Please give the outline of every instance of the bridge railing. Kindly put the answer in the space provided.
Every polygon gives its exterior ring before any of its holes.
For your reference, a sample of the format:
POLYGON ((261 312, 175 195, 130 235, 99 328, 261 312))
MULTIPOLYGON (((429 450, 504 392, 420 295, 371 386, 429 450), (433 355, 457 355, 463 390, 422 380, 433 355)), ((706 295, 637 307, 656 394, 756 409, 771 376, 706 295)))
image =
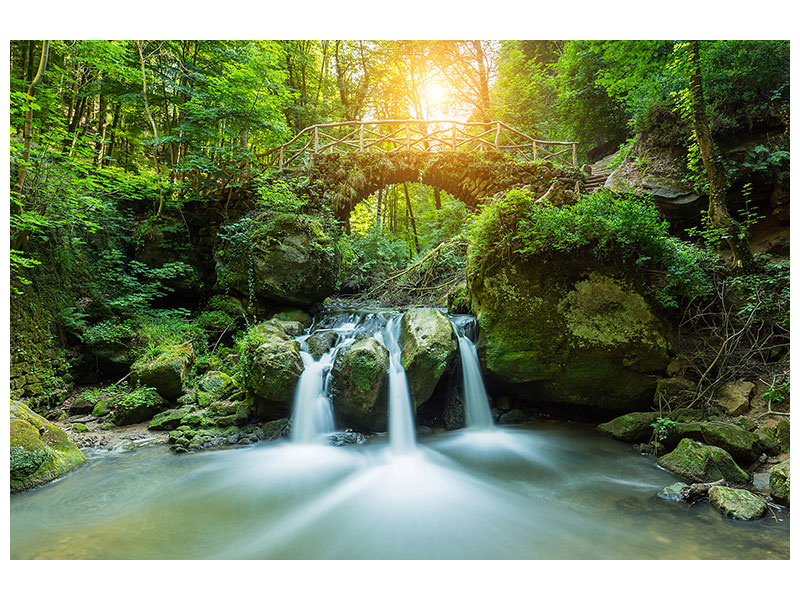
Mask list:
POLYGON ((304 155, 338 152, 371 152, 394 153, 405 151, 441 152, 446 151, 483 152, 491 150, 509 153, 527 160, 548 160, 577 168, 577 142, 569 142, 538 140, 499 121, 484 123, 469 123, 451 120, 379 120, 366 122, 352 121, 312 125, 299 132, 293 139, 258 156, 265 166, 286 167, 295 162, 299 162, 304 155))

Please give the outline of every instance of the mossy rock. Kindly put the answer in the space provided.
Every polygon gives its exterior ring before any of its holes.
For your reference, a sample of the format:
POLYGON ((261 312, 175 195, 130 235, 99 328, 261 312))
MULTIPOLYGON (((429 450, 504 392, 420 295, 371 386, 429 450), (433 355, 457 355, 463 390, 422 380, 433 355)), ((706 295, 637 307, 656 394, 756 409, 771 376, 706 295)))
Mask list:
POLYGON ((703 439, 708 445, 720 447, 725 450, 736 460, 745 463, 752 463, 761 453, 761 448, 757 436, 733 424, 712 422, 703 424, 703 439))
POLYGON ((168 400, 173 400, 179 397, 182 393, 188 370, 196 358, 191 342, 179 345, 163 347, 154 356, 141 358, 134 363, 131 368, 132 382, 155 388, 162 397, 168 400))
POLYGON ((447 294, 447 306, 448 312, 455 314, 465 314, 470 312, 471 307, 466 280, 458 283, 451 288, 447 294))
POLYGON ((673 451, 659 458, 657 464, 691 483, 698 482, 712 482, 722 479, 735 483, 748 483, 751 477, 738 466, 730 455, 723 449, 706 445, 684 437, 673 451))
POLYGON ((389 351, 373 337, 356 340, 350 347, 338 352, 332 368, 331 397, 337 419, 348 425, 370 430, 386 430, 388 409, 387 402, 389 351))
POLYGON ((790 425, 789 421, 779 421, 776 426, 777 437, 780 444, 780 449, 782 453, 790 453, 790 425))
POLYGON ((155 415, 148 427, 149 429, 158 430, 164 430, 168 431, 176 429, 180 424, 182 419, 192 411, 191 407, 187 406, 184 406, 179 408, 166 410, 155 415))
POLYGON ((770 495, 775 499, 788 506, 790 503, 790 461, 788 460, 772 467, 769 472, 769 485, 770 495))
POLYGON ((114 409, 116 402, 116 397, 109 394, 103 394, 101 393, 92 410, 92 415, 96 417, 104 417, 110 414, 114 409))
POLYGON ((298 322, 302 325, 304 329, 310 327, 314 319, 307 313, 299 309, 288 309, 275 314, 272 318, 280 321, 291 322, 298 322))
POLYGON ((311 354, 314 359, 318 361, 322 356, 333 348, 338 338, 338 334, 336 332, 328 331, 324 332, 316 333, 308 337, 306 341, 309 353, 311 354))
POLYGON ((588 249, 564 254, 556 254, 550 259, 539 257, 535 260, 518 257, 482 271, 467 268, 469 292, 479 326, 478 352, 493 388, 526 403, 533 397, 544 402, 591 407, 618 413, 646 410, 651 404, 655 390, 655 376, 663 373, 670 360, 671 347, 666 334, 668 328, 645 295, 636 269, 609 256, 601 260, 588 249))
POLYGON ((447 369, 456 352, 457 344, 452 325, 442 311, 426 308, 408 310, 402 317, 399 344, 402 350, 401 360, 407 376, 412 403, 415 410, 429 399, 441 377, 447 369))
POLYGON ((290 422, 288 418, 284 418, 275 420, 265 423, 261 428, 263 439, 270 441, 289 437, 290 433, 290 422))
POLYGON ((79 415, 86 415, 91 414, 98 401, 98 395, 91 391, 87 391, 76 397, 72 401, 68 410, 68 414, 72 416, 79 415))
POLYGON ((229 375, 221 371, 208 371, 199 382, 199 388, 208 395, 211 401, 219 400, 227 398, 237 387, 229 375))
POLYGON ((87 425, 83 423, 75 423, 71 425, 73 431, 78 432, 85 432, 89 429, 87 425))
POLYGON ((769 456, 775 456, 781 453, 780 442, 777 437, 777 433, 775 427, 766 427, 756 431, 755 434, 762 450, 769 456))
POLYGON ((167 408, 167 403, 161 395, 151 388, 139 388, 120 397, 115 404, 112 420, 116 425, 121 426, 148 421, 155 415, 167 408))
POLYGON ((279 328, 268 322, 252 327, 246 335, 240 362, 245 386, 255 397, 254 407, 257 415, 266 418, 272 418, 288 414, 291 410, 296 386, 304 367, 300 353, 300 343, 290 338, 279 328))
POLYGON ((283 330, 284 333, 291 337, 296 337, 302 335, 306 329, 301 322, 297 321, 280 320, 276 318, 271 318, 268 322, 273 324, 283 330))
POLYGON ((597 427, 598 431, 608 434, 618 440, 631 443, 638 442, 645 442, 651 439, 654 430, 653 425, 660 414, 656 412, 633 412, 618 417, 608 422, 599 424, 597 427))
POLYGON ((767 506, 763 499, 756 495, 746 490, 733 488, 722 486, 715 486, 710 489, 708 494, 711 504, 715 507, 724 515, 729 518, 740 520, 751 520, 756 519, 762 516, 766 510, 767 506))
POLYGON ((11 401, 10 411, 10 485, 12 493, 40 485, 62 476, 87 461, 82 453, 70 439, 65 432, 34 412, 22 402, 11 401))

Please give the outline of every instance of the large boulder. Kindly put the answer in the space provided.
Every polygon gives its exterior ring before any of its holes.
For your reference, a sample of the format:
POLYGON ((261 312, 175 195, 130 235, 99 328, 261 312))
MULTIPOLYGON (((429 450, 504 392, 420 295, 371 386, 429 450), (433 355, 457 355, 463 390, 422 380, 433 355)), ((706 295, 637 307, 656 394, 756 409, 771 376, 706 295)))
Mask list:
POLYGON ((195 354, 192 344, 188 342, 183 344, 161 348, 154 356, 145 356, 136 361, 131 367, 132 382, 155 388, 162 397, 168 400, 174 400, 181 395, 188 371, 195 359, 195 354))
POLYGON ((589 250, 560 255, 549 260, 530 260, 516 257, 493 268, 473 274, 469 280, 473 311, 478 317, 480 332, 478 350, 492 386, 524 403, 534 397, 545 402, 585 406, 618 413, 647 409, 652 401, 655 388, 654 374, 661 374, 669 363, 671 346, 665 335, 666 327, 649 301, 640 293, 634 270, 612 260, 600 261, 589 250))
POLYGON ((598 431, 605 433, 619 440, 632 443, 637 442, 646 442, 653 436, 654 430, 653 425, 660 414, 656 412, 633 412, 618 417, 608 422, 599 424, 597 427, 598 431))
POLYGON ((371 337, 358 340, 345 350, 338 352, 332 368, 331 394, 336 418, 346 424, 369 430, 378 431, 386 429, 388 409, 387 399, 389 352, 379 341, 371 337))
POLYGON ((309 306, 324 299, 335 291, 341 256, 334 238, 316 219, 303 215, 276 214, 263 213, 257 216, 245 216, 240 224, 244 235, 229 236, 224 240, 216 255, 216 268, 219 287, 234 289, 244 297, 250 297, 267 304, 281 303, 309 306))
POLYGON ((277 418, 288 415, 291 411, 296 385, 304 369, 300 353, 300 343, 290 337, 281 329, 268 322, 253 326, 245 336, 240 361, 245 387, 255 396, 254 401, 256 415, 265 418, 277 418))
POLYGON ((790 461, 788 460, 772 467, 769 472, 769 485, 770 495, 777 500, 787 505, 790 503, 790 461))
POLYGON ((755 388, 755 384, 745 381, 734 381, 726 384, 721 387, 717 393, 715 401, 728 415, 735 416, 742 415, 750 409, 750 401, 755 388))
POLYGON ((763 499, 756 495, 746 490, 726 487, 724 486, 715 486, 710 489, 708 494, 710 502, 714 506, 724 515, 729 518, 740 520, 750 520, 758 518, 766 511, 767 506, 763 499))
POLYGON ((155 415, 167 408, 167 403, 160 394, 150 388, 139 388, 128 393, 120 395, 115 401, 112 420, 117 426, 123 426, 150 420, 155 415))
POLYGON ((13 493, 45 483, 62 476, 86 461, 82 453, 64 431, 34 412, 22 402, 11 401, 10 412, 10 486, 13 493))
POLYGON ((752 462, 761 454, 761 446, 756 435, 738 426, 725 423, 712 422, 704 423, 702 429, 703 439, 707 444, 719 447, 725 450, 736 460, 744 464, 752 462))
POLYGON ((407 310, 401 321, 401 334, 399 342, 402 350, 401 361, 407 375, 412 403, 416 409, 430 398, 440 378, 447 368, 457 349, 457 345, 453 328, 446 316, 440 310, 425 308, 407 310))
POLYGON ((657 464, 691 483, 698 482, 711 482, 721 480, 737 483, 744 483, 749 482, 750 478, 748 474, 740 468, 726 451, 716 447, 705 445, 699 442, 686 438, 681 440, 675 450, 659 458, 657 464))

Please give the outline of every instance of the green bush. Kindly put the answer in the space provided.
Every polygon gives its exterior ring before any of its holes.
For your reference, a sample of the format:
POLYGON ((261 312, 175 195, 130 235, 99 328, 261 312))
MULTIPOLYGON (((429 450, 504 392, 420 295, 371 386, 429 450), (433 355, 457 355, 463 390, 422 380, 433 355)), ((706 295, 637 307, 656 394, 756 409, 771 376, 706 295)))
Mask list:
POLYGON ((772 325, 776 325, 788 331, 790 323, 790 264, 787 260, 780 262, 764 262, 758 265, 758 270, 752 273, 731 277, 727 281, 728 290, 737 297, 737 311, 740 316, 746 317, 752 313, 760 320, 772 325))
POLYGON ((395 238, 384 229, 373 226, 369 228, 365 234, 354 233, 342 236, 339 241, 339 245, 342 256, 342 267, 340 271, 340 284, 347 282, 350 286, 365 287, 382 280, 391 272, 407 265, 408 261, 408 247, 405 241, 395 238))
POLYGON ((668 234, 668 225, 652 202, 632 195, 618 194, 602 189, 592 195, 581 197, 575 205, 558 208, 547 202, 535 202, 534 196, 523 190, 512 190, 485 206, 481 214, 469 226, 471 269, 486 270, 515 254, 523 257, 550 256, 590 246, 599 257, 615 252, 638 267, 652 268, 664 273, 664 284, 654 291, 654 296, 664 306, 675 307, 679 296, 691 298, 708 294, 713 288, 708 272, 715 264, 711 254, 691 244, 679 240, 668 234))

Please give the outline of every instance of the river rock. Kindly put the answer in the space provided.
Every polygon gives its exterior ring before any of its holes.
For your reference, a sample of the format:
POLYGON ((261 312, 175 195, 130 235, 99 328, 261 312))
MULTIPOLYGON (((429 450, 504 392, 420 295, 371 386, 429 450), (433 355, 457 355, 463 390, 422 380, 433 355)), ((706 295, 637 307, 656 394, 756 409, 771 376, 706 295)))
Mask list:
POLYGON ((167 408, 167 403, 161 395, 150 389, 141 389, 125 395, 117 399, 114 406, 112 421, 116 426, 123 426, 150 420, 153 416, 167 408))
POLYGON ((527 422, 527 417, 524 412, 520 409, 513 409, 500 415, 497 420, 499 424, 519 424, 527 422))
POLYGON ((660 319, 657 312, 637 289, 635 272, 610 261, 600 261, 589 251, 578 251, 548 260, 530 260, 516 257, 485 272, 475 272, 468 281, 473 308, 479 322, 478 352, 495 393, 509 395, 523 402, 536 398, 544 402, 593 407, 619 413, 645 409, 650 406, 655 390, 655 375, 663 372, 670 360, 671 347, 665 336, 666 326, 660 319))
POLYGON ((704 423, 702 429, 703 439, 708 445, 720 447, 725 450, 736 460, 745 463, 752 463, 761 453, 761 448, 755 435, 741 428, 731 424, 712 422, 704 423))
POLYGON ((242 354, 240 359, 245 387, 255 396, 254 400, 256 416, 271 418, 284 416, 290 413, 297 383, 304 369, 303 363, 299 353, 300 343, 286 335, 283 330, 268 322, 253 326, 245 335, 242 354))
POLYGON ((722 479, 735 483, 745 483, 750 481, 749 475, 738 466, 730 455, 723 449, 706 445, 684 437, 673 451, 659 458, 657 464, 692 483, 699 482, 707 483, 722 479))
POLYGON ((751 397, 755 388, 755 384, 745 381, 734 381, 726 384, 721 387, 717 393, 715 400, 718 405, 729 415, 734 416, 738 416, 743 414, 749 410, 751 397))
POLYGON ((153 418, 151 422, 148 426, 149 429, 170 431, 176 429, 180 424, 182 419, 192 411, 191 407, 184 406, 176 409, 170 409, 157 414, 153 418))
POLYGON ((657 495, 658 497, 666 500, 675 501, 682 501, 683 497, 680 490, 688 485, 683 482, 676 482, 662 489, 657 495))
POLYGON ((230 241, 224 241, 216 255, 216 270, 219 287, 227 286, 237 291, 244 297, 253 297, 258 301, 268 304, 276 303, 304 306, 309 306, 324 299, 335 291, 341 260, 341 255, 332 234, 324 229, 318 222, 303 215, 274 214, 264 213, 254 217, 248 217, 250 230, 249 240, 236 246, 230 241))
POLYGON ((327 331, 325 332, 315 333, 307 338, 306 342, 310 353, 315 358, 313 359, 318 360, 334 346, 338 338, 337 332, 327 331))
POLYGON ((67 412, 70 415, 87 415, 91 414, 98 399, 98 397, 91 393, 83 393, 73 399, 67 412))
POLYGON ((709 489, 708 495, 710 502, 724 515, 729 518, 740 520, 750 520, 758 518, 766 511, 767 506, 763 499, 747 490, 731 488, 723 486, 715 486, 709 489))
POLYGON ((656 412, 633 412, 618 417, 608 422, 599 424, 597 427, 598 431, 605 433, 621 441, 632 443, 637 442, 646 442, 653 436, 653 425, 660 414, 656 412))
POLYGON ((310 327, 314 319, 307 313, 299 309, 289 309, 276 313, 272 318, 280 321, 291 322, 299 322, 304 329, 310 327))
POLYGON ((25 404, 12 400, 10 404, 10 488, 12 493, 27 489, 47 482, 62 476, 86 461, 82 453, 64 431, 34 412, 25 404))
POLYGON ((772 467, 769 472, 769 485, 770 495, 775 499, 787 505, 790 503, 790 461, 788 460, 772 467))
POLYGON ((389 351, 373 337, 356 340, 350 347, 338 352, 332 368, 331 396, 336 417, 344 423, 356 427, 376 431, 385 430, 387 425, 388 407, 387 403, 389 351))
POLYGON ((181 395, 188 370, 196 358, 191 342, 179 345, 164 347, 154 356, 145 356, 136 361, 131 367, 132 382, 155 388, 162 397, 168 400, 174 400, 181 395))
POLYGON ((440 310, 426 308, 408 310, 403 316, 401 323, 401 334, 399 342, 402 349, 401 360, 407 375, 412 403, 415 409, 428 400, 456 352, 457 346, 452 326, 447 318, 440 310))
POLYGON ((779 441, 781 453, 789 453, 790 449, 790 425, 789 421, 779 421, 776 426, 776 435, 779 441))

